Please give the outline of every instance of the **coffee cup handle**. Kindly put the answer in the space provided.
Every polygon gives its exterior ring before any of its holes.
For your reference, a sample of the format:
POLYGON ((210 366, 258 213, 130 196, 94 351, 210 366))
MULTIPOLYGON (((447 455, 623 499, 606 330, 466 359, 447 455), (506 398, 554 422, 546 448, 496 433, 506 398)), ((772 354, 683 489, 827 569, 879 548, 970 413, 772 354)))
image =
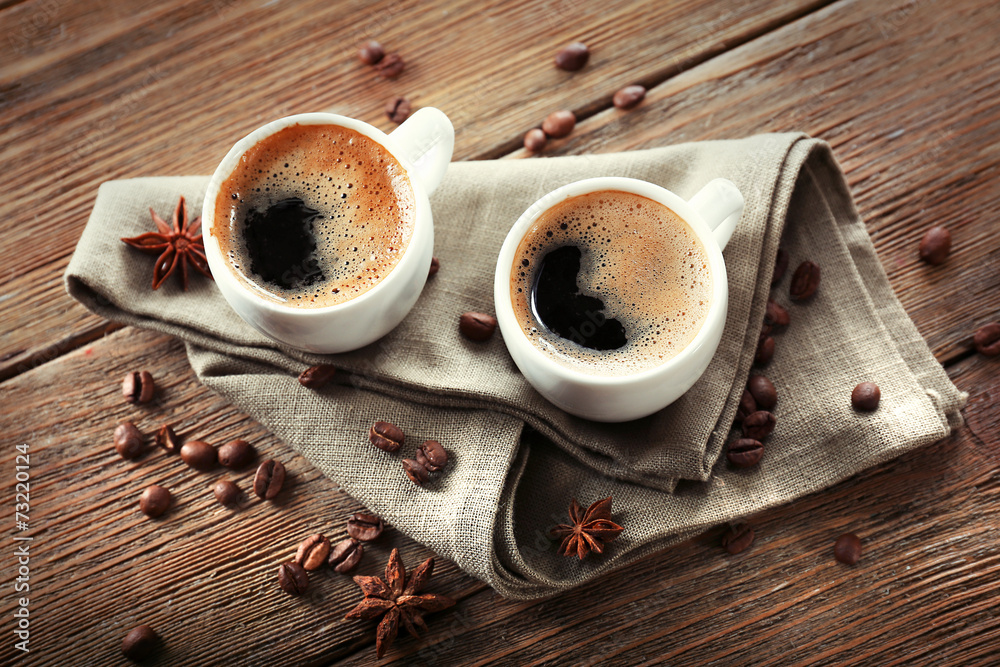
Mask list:
POLYGON ((721 251, 727 245, 742 215, 744 208, 744 197, 735 184, 726 179, 717 178, 707 184, 689 200, 689 204, 697 211, 712 231, 721 251))
POLYGON ((442 111, 432 107, 424 107, 414 113, 390 134, 395 143, 395 147, 414 167, 415 176, 430 195, 439 185, 451 160, 454 147, 454 131, 451 121, 442 111))

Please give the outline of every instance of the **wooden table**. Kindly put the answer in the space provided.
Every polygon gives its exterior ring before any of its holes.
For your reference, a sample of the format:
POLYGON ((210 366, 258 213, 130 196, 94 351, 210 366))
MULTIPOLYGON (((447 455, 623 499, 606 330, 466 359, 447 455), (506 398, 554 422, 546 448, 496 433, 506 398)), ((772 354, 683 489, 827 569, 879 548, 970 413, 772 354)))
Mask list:
MULTIPOLYGON (((360 506, 267 431, 197 383, 178 340, 100 321, 66 296, 60 279, 104 179, 209 173, 237 137, 275 117, 306 110, 336 110, 389 129, 382 105, 395 94, 447 111, 456 126, 456 159, 526 158, 521 136, 554 109, 572 108, 581 120, 570 138, 551 142, 547 155, 617 151, 771 131, 803 130, 834 145, 892 285, 937 357, 969 399, 964 425, 952 437, 754 519, 759 535, 751 551, 729 557, 713 531, 562 596, 536 602, 508 602, 442 558, 435 589, 460 599, 455 609, 433 616, 425 639, 399 638, 385 661, 426 664, 829 664, 1000 664, 998 523, 1000 519, 1000 361, 976 354, 970 338, 979 325, 1000 319, 1000 6, 993 0, 746 0, 470 2, 464 0, 352 2, 0 0, 0 163, 3 167, 0 321, 0 477, 7 520, 0 605, 0 662, 35 665, 124 664, 118 646, 129 627, 148 622, 167 640, 157 664, 359 664, 374 661, 372 626, 340 620, 358 594, 344 577, 320 576, 308 597, 293 600, 276 588, 272 573, 304 535, 338 525, 360 506), (214 443, 245 436, 264 454, 287 460, 295 488, 284 503, 227 511, 210 498, 211 479, 161 455, 124 467, 109 444, 113 425, 129 417, 145 430, 167 421, 214 443), (30 655, 13 649, 15 534, 30 535, 30 655), (395 82, 380 79, 354 57, 357 46, 372 36, 403 55, 409 67, 395 82), (118 388, 124 372, 146 368, 162 381, 159 400, 144 411, 123 404, 118 388), (16 445, 30 451, 30 530, 16 534, 13 525, 16 445), (135 510, 139 491, 153 481, 167 484, 181 500, 166 521, 150 521, 135 510), (939 268, 918 261, 916 244, 931 224, 947 225, 956 240, 951 259, 939 268), (578 38, 593 49, 589 66, 572 75, 552 66, 557 48, 578 38), (833 561, 832 541, 848 529, 862 536, 865 556, 855 569, 833 561), (610 106, 614 90, 634 82, 651 89, 642 106, 624 113, 610 106)), ((363 566, 373 574, 394 545, 414 565, 429 551, 390 528, 363 566)))

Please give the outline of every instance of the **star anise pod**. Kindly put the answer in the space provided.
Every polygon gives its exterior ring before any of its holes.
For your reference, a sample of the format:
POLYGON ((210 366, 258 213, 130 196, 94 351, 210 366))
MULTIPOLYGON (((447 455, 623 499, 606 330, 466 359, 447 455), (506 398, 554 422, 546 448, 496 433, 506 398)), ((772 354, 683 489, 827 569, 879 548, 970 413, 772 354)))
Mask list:
POLYGON ((616 538, 625 528, 611 521, 611 512, 612 496, 592 503, 585 513, 574 497, 568 512, 573 525, 559 524, 550 531, 553 538, 562 539, 558 552, 559 554, 569 556, 576 555, 582 560, 591 550, 601 554, 604 546, 616 538))
POLYGON ((208 278, 212 277, 204 250, 201 234, 195 234, 199 229, 200 216, 189 223, 186 204, 182 195, 173 214, 172 227, 150 208, 150 213, 159 232, 148 232, 135 237, 120 239, 125 243, 147 254, 158 255, 154 269, 152 287, 155 291, 179 266, 182 286, 185 291, 188 285, 188 264, 208 278))
POLYGON ((423 614, 442 610, 454 605, 455 601, 446 596, 434 594, 418 594, 433 573, 434 559, 429 557, 407 577, 405 569, 397 549, 393 549, 386 567, 384 580, 377 577, 357 576, 353 578, 362 590, 364 598, 344 619, 360 619, 371 620, 381 617, 376 636, 376 654, 380 659, 397 636, 400 621, 411 635, 419 637, 417 627, 427 630, 423 614))

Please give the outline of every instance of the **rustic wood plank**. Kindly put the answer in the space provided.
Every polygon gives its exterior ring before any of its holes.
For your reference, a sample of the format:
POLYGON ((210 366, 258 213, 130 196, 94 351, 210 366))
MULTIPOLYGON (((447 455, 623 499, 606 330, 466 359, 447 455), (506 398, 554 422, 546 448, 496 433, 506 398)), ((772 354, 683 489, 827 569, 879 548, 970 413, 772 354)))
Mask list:
POLYGON ((13 29, 0 42, 0 160, 19 167, 6 175, 7 195, 0 204, 0 230, 7 242, 0 249, 0 282, 5 298, 0 316, 0 356, 20 351, 16 359, 0 363, 0 379, 30 367, 52 341, 93 337, 102 324, 63 296, 59 279, 90 211, 98 184, 107 179, 154 175, 209 173, 237 138, 268 120, 301 110, 335 110, 391 129, 381 107, 394 94, 407 94, 418 106, 439 106, 451 116, 457 129, 456 158, 484 157, 507 152, 551 110, 567 106, 586 114, 606 105, 617 86, 639 80, 650 84, 824 4, 831 0, 770 0, 735 6, 723 0, 687 0, 669 3, 611 2, 592 4, 567 1, 482 4, 465 0, 440 0, 432 10, 417 1, 364 3, 345 13, 343 4, 315 1, 258 5, 221 0, 212 3, 162 2, 130 3, 29 1, 0 11, 0 18, 13 29), (357 45, 372 35, 403 54, 411 66, 396 82, 381 80, 354 57, 357 45), (594 51, 587 69, 572 75, 554 68, 552 56, 566 41, 585 38, 594 51), (37 225, 45 225, 44 243, 38 238, 37 225))

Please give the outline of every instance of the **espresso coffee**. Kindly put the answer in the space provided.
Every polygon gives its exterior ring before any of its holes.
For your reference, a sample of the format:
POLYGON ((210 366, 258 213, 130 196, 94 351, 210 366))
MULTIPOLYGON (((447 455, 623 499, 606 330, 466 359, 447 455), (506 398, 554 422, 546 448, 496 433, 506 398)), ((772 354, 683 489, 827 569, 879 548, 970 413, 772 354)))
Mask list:
POLYGON ((341 304, 372 289, 399 263, 411 239, 416 216, 414 191, 404 169, 392 155, 376 141, 356 131, 336 125, 293 125, 266 137, 245 153, 235 171, 222 183, 215 205, 215 234, 233 272, 267 299, 294 307, 317 308, 341 304))
POLYGON ((651 369, 674 357, 691 342, 705 322, 711 303, 712 283, 707 252, 690 225, 667 207, 646 197, 622 191, 602 191, 573 197, 549 209, 538 218, 520 241, 512 267, 510 289, 513 308, 519 326, 531 342, 558 362, 584 372, 601 375, 627 375, 651 369))

